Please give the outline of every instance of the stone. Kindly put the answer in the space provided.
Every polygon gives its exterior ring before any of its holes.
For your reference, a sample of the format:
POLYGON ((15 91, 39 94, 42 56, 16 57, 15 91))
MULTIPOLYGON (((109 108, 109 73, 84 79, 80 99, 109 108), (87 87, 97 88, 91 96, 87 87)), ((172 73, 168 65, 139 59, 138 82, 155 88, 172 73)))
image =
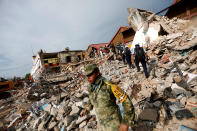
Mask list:
POLYGON ((186 97, 182 97, 180 101, 181 105, 185 106, 187 102, 187 98, 186 97))
POLYGON ((197 70, 197 64, 193 65, 192 65, 189 70, 190 71, 192 71, 197 70))
POLYGON ((86 126, 87 125, 87 121, 83 121, 79 126, 79 128, 82 128, 86 126))
POLYGON ((86 96, 83 100, 84 104, 85 103, 89 102, 89 98, 87 97, 86 96))
POLYGON ((69 106, 67 106, 63 109, 65 110, 65 114, 68 115, 72 110, 73 109, 69 106))
POLYGON ((55 118, 58 113, 57 109, 53 107, 52 106, 51 112, 51 116, 52 114, 55 118))
POLYGON ((78 98, 82 98, 83 97, 83 93, 77 93, 75 96, 78 98))
POLYGON ((33 127, 33 129, 37 129, 37 128, 41 122, 41 118, 39 118, 35 120, 33 127))
POLYGON ((183 35, 183 32, 178 32, 180 33, 174 33, 170 34, 167 36, 167 40, 172 39, 174 39, 183 35))
POLYGON ((173 83, 173 77, 169 76, 167 77, 166 78, 167 83, 168 82, 173 83))
POLYGON ((50 101, 56 101, 58 99, 53 95, 50 99, 50 101))
POLYGON ((77 102, 74 104, 78 107, 80 107, 84 108, 83 103, 83 101, 79 101, 81 102, 77 102))
POLYGON ((47 120, 47 119, 49 115, 49 113, 48 112, 44 112, 44 114, 40 117, 42 121, 45 120, 43 121, 47 120))
POLYGON ((189 110, 185 109, 181 110, 180 110, 175 113, 175 115, 178 120, 182 120, 183 118, 187 118, 186 119, 194 117, 194 116, 189 110))
POLYGON ((56 117, 56 118, 58 121, 62 121, 64 118, 63 114, 59 114, 59 112, 56 117))
MULTIPOLYGON (((32 118, 30 114, 27 118, 27 122, 29 122, 33 119, 32 118)), ((0 125, 0 127, 1 127, 1 126, 0 125)))
POLYGON ((156 109, 152 109, 148 108, 150 109, 144 109, 139 115, 139 119, 144 120, 148 120, 156 122, 158 121, 158 111, 156 109))
POLYGON ((58 128, 61 128, 63 125, 63 121, 62 121, 58 124, 58 128))
POLYGON ((182 80, 181 76, 177 76, 172 79, 176 82, 174 83, 178 83, 182 81, 182 80))
POLYGON ((65 109, 62 107, 60 107, 58 111, 59 114, 64 114, 65 113, 65 109))
POLYGON ((172 90, 172 95, 173 93, 175 97, 176 96, 180 94, 184 94, 189 97, 190 95, 191 97, 192 93, 188 91, 187 92, 184 88, 180 87, 176 84, 172 84, 171 88, 172 90))
POLYGON ((80 109, 76 106, 72 106, 72 112, 71 110, 70 115, 77 114, 79 113, 80 109))
POLYGON ((72 122, 67 128, 66 127, 67 131, 69 131, 77 127, 76 121, 72 121, 72 122))
POLYGON ((81 123, 87 119, 90 118, 86 115, 82 117, 79 117, 76 122, 76 124, 80 124, 81 123))
POLYGON ((46 129, 44 127, 45 121, 42 121, 38 127, 38 131, 44 131, 46 129))
POLYGON ((43 93, 39 96, 42 97, 48 96, 47 95, 47 93, 43 93))
POLYGON ((64 92, 61 92, 61 98, 63 98, 67 96, 68 95, 64 92))
POLYGON ((158 108, 161 108, 159 107, 163 104, 162 103, 161 101, 157 101, 153 103, 154 106, 158 108))
POLYGON ((69 126, 70 125, 72 121, 76 120, 78 117, 78 115, 76 114, 71 115, 67 116, 64 120, 64 124, 65 126, 69 126))
POLYGON ((90 121, 92 122, 88 122, 87 127, 92 129, 96 129, 97 125, 97 122, 95 121, 90 121))
POLYGON ((90 115, 93 115, 91 116, 96 115, 96 112, 94 107, 93 110, 90 111, 90 115))
POLYGON ((49 125, 48 129, 50 130, 51 129, 55 127, 57 123, 58 122, 51 122, 49 125))
POLYGON ((60 127, 59 129, 56 125, 54 128, 54 131, 60 131, 60 127))

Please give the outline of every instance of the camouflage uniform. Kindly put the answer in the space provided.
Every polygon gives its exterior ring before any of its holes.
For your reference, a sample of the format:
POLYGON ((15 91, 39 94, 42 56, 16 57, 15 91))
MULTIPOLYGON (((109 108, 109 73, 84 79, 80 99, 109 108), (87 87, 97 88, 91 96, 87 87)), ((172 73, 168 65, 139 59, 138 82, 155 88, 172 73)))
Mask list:
MULTIPOLYGON (((93 107, 95 108, 96 113, 100 127, 99 128, 100 130, 109 131, 118 131, 121 123, 130 126, 133 124, 134 119, 135 115, 133 106, 130 100, 125 93, 126 96, 124 100, 122 103, 124 110, 124 114, 122 119, 121 116, 120 110, 117 104, 116 103, 116 96, 112 90, 111 86, 110 85, 106 83, 106 79, 100 75, 100 76, 97 77, 95 83, 90 85, 90 86, 88 89, 90 102, 87 106, 86 109, 89 110, 93 107)), ((88 72, 87 74, 91 72, 91 68, 86 68, 85 71, 88 72)), ((118 87, 118 94, 120 90, 123 92, 121 88, 118 87)))

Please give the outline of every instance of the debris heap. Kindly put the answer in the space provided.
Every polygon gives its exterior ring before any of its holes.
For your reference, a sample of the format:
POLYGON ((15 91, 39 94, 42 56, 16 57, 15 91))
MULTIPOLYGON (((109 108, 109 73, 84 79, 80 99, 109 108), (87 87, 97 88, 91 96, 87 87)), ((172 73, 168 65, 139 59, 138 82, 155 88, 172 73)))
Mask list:
MULTIPOLYGON (((179 128, 188 127, 197 130, 197 46, 197 29, 190 25, 190 21, 181 20, 176 18, 170 20, 165 17, 157 16, 150 12, 139 10, 140 14, 147 16, 151 27, 159 27, 156 25, 160 25, 157 38, 144 45, 146 49, 147 53, 150 58, 148 62, 148 67, 150 76, 147 80, 145 77, 143 71, 137 72, 136 68, 130 69, 119 60, 113 60, 111 54, 102 59, 98 58, 87 63, 97 63, 103 76, 120 86, 128 95, 132 101, 135 108, 136 116, 136 125, 131 130, 152 130, 156 131, 160 130, 169 131, 176 130, 179 128)), ((81 117, 81 112, 85 107, 89 100, 87 91, 88 83, 83 75, 83 69, 86 62, 82 62, 80 63, 65 72, 51 76, 46 76, 41 79, 39 85, 29 85, 29 87, 21 89, 10 98, 4 100, 0 100, 0 125, 1 129, 26 130, 39 130, 37 131, 50 130, 60 131, 80 130, 85 131, 97 129, 97 123, 95 111, 91 109, 85 116, 81 117)), ((137 31, 141 27, 133 25, 137 31)), ((145 26, 146 24, 141 24, 141 26, 145 26)))

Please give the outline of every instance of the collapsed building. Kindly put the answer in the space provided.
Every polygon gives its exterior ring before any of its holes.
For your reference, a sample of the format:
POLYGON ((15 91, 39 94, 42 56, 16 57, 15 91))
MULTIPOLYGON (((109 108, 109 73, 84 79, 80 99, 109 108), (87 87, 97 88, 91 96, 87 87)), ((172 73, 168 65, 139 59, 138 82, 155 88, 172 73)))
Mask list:
POLYGON ((41 50, 39 51, 37 55, 32 57, 33 59, 33 64, 31 72, 31 76, 32 76, 34 80, 38 80, 42 75, 43 74, 60 73, 64 65, 65 65, 69 63, 76 63, 81 61, 84 60, 85 52, 82 50, 70 50, 66 49, 63 51, 51 53, 46 53, 41 50))

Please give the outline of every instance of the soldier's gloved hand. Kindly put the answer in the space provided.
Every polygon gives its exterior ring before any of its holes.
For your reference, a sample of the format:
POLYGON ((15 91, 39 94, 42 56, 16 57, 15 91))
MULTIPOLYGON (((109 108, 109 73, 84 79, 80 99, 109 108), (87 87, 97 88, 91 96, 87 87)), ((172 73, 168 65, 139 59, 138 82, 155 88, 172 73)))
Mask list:
POLYGON ((120 131, 128 131, 128 125, 122 124, 120 124, 120 131))
POLYGON ((87 111, 85 108, 83 111, 82 109, 81 115, 82 117, 85 116, 85 115, 87 111))

